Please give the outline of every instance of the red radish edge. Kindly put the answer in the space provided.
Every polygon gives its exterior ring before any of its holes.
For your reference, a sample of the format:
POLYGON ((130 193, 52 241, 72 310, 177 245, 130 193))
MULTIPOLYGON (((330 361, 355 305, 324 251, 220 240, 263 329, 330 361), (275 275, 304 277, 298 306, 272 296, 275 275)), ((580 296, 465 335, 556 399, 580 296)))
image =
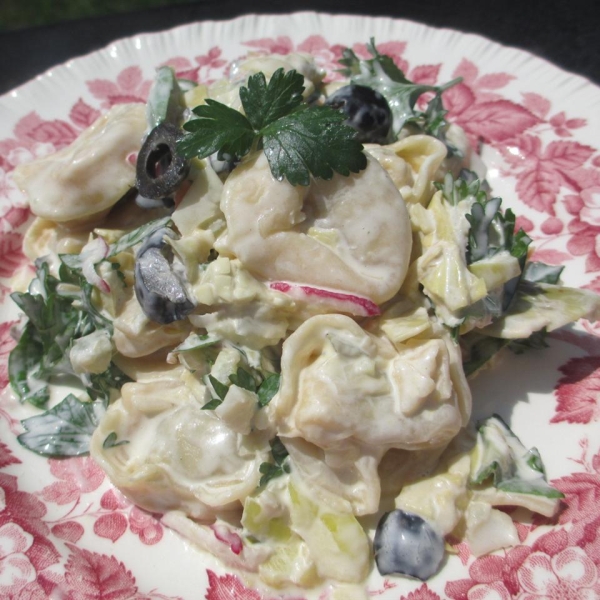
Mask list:
POLYGON ((329 302, 338 301, 348 303, 352 306, 358 309, 354 311, 348 311, 359 316, 376 316, 381 314, 379 306, 369 299, 361 296, 304 285, 292 284, 285 282, 272 282, 268 285, 271 289, 292 295, 299 292, 309 298, 312 296, 329 302))
POLYGON ((108 283, 100 277, 96 270, 96 265, 104 259, 108 255, 109 247, 105 240, 101 237, 97 237, 87 243, 81 250, 80 255, 82 262, 82 273, 89 283, 99 288, 102 292, 107 294, 111 291, 108 283))
POLYGON ((238 556, 243 551, 243 543, 241 538, 237 533, 233 532, 226 526, 221 524, 216 523, 209 526, 210 527, 218 541, 228 544, 232 552, 238 556))

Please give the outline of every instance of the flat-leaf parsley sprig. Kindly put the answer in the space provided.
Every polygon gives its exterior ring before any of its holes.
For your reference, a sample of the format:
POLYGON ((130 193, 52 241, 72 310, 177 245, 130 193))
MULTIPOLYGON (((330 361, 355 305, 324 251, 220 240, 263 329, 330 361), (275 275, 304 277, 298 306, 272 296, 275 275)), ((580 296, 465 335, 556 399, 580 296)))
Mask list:
POLYGON ((241 158, 253 150, 264 150, 273 176, 280 181, 285 178, 293 185, 309 185, 311 176, 329 180, 335 172, 346 176, 366 168, 367 160, 361 143, 355 139, 356 133, 353 128, 343 123, 346 117, 339 111, 330 107, 310 105, 303 102, 304 78, 294 70, 286 71, 280 68, 273 74, 268 83, 264 74, 260 73, 250 76, 247 85, 240 88, 240 99, 245 114, 215 100, 207 99, 205 104, 192 109, 197 118, 188 121, 182 126, 190 133, 178 143, 178 152, 189 158, 194 157, 205 158, 217 152, 220 160, 226 155, 241 158))

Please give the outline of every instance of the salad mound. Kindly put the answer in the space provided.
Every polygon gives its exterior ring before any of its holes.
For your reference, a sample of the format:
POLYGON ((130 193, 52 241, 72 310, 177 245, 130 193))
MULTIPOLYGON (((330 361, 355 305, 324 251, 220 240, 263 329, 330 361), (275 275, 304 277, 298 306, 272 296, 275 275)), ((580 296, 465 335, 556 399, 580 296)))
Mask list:
POLYGON ((489 190, 483 167, 459 127, 446 121, 442 94, 457 81, 439 87, 412 83, 370 40, 370 59, 360 59, 347 48, 341 61, 346 82, 328 83, 309 55, 251 57, 233 64, 229 77, 205 87, 178 79, 170 67, 159 68, 147 103, 115 106, 65 149, 18 168, 14 174, 35 216, 24 239, 24 251, 35 264, 36 275, 27 288, 11 295, 26 318, 9 361, 10 384, 20 400, 33 406, 18 442, 42 456, 69 457, 90 453, 117 488, 144 510, 162 514, 162 522, 241 572, 256 586, 316 588, 325 585, 359 594, 370 572, 427 580, 443 568, 448 537, 465 541, 476 556, 518 543, 514 521, 498 507, 519 506, 546 516, 556 515, 563 495, 548 484, 540 453, 525 446, 497 414, 473 424, 469 378, 493 363, 498 351, 541 346, 547 333, 582 318, 598 320, 600 298, 591 292, 562 286, 560 268, 529 261, 531 239, 515 226, 515 215, 489 190), (56 386, 66 381, 74 391, 56 401, 56 386))

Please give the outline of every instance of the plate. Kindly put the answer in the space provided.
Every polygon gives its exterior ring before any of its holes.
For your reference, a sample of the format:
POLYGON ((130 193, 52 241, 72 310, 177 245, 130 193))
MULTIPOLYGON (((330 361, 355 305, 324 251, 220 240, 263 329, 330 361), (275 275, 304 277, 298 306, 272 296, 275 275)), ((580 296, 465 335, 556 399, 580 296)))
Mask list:
MULTIPOLYGON (((487 164, 490 184, 519 217, 519 223, 535 241, 535 259, 566 266, 564 283, 600 291, 600 90, 582 78, 567 73, 525 52, 500 46, 481 37, 400 20, 298 13, 285 16, 247 16, 230 21, 195 23, 162 33, 141 35, 113 43, 105 49, 59 66, 0 98, 0 290, 2 313, 0 328, 0 387, 5 388, 0 401, 0 598, 38 598, 241 599, 280 598, 279 594, 261 594, 245 586, 242 579, 161 525, 160 520, 137 509, 115 491, 92 459, 44 460, 17 445, 20 419, 32 413, 15 401, 7 387, 7 355, 15 343, 10 334, 19 317, 10 300, 9 279, 28 273, 21 247, 23 228, 30 214, 11 177, 14 166, 67 145, 104 110, 117 103, 145 100, 156 66, 169 62, 181 76, 204 82, 220 77, 231 61, 250 52, 310 51, 327 70, 336 69, 341 47, 352 46, 359 55, 372 35, 383 53, 390 54, 411 80, 438 84, 460 75, 464 80, 444 95, 450 118, 463 127, 487 164)), ((549 480, 565 494, 565 506, 553 523, 535 518, 518 521, 519 545, 490 556, 474 557, 463 544, 455 545, 442 571, 428 582, 373 576, 368 585, 369 593, 384 600, 587 598, 600 596, 600 327, 583 322, 549 337, 549 347, 519 355, 507 354, 496 368, 482 373, 473 382, 476 417, 496 412, 505 419, 528 447, 537 446, 545 462, 549 480)), ((311 594, 297 593, 281 597, 309 598, 311 594)))

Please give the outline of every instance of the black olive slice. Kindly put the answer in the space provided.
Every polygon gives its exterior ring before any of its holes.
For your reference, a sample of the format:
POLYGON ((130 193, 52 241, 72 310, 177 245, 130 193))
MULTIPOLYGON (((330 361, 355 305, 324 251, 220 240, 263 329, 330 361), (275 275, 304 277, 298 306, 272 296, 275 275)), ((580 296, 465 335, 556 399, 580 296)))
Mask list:
POLYGON ((173 266, 173 258, 171 249, 164 240, 164 236, 175 237, 174 232, 170 229, 164 228, 155 232, 146 240, 137 253, 135 268, 135 291, 137 299, 144 313, 149 319, 162 324, 166 324, 185 318, 194 308, 194 304, 187 296, 183 274, 176 272, 173 266))
POLYGON ((369 87, 355 84, 350 84, 339 89, 326 99, 325 104, 341 111, 347 118, 345 123, 357 131, 357 140, 363 143, 373 143, 384 144, 388 138, 393 119, 392 113, 387 101, 381 93, 369 87))
POLYGON ((136 167, 136 186, 141 196, 151 199, 160 199, 172 196, 188 175, 191 162, 177 152, 177 143, 184 134, 177 126, 169 123, 161 123, 149 133, 138 155, 136 167))

